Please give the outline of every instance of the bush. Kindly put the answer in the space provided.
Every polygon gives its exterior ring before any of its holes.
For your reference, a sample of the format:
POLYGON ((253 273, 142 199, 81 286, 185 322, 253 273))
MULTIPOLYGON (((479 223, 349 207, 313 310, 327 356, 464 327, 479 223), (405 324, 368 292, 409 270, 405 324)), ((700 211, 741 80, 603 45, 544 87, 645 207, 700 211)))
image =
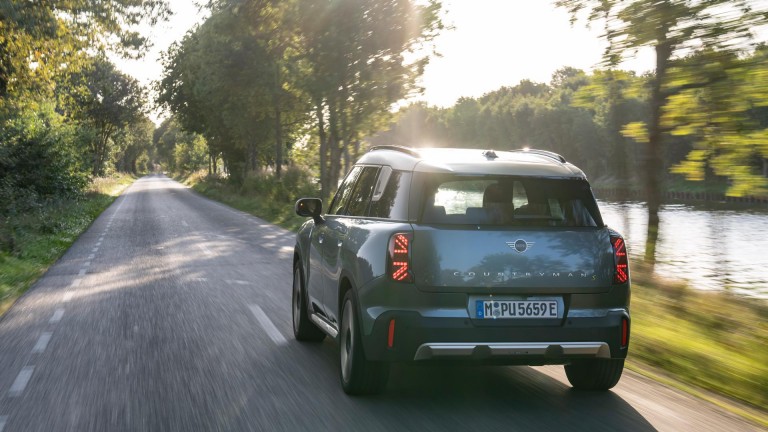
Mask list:
POLYGON ((1 212, 8 214, 12 206, 22 206, 19 210, 42 199, 71 197, 80 195, 86 186, 88 180, 87 173, 82 169, 79 157, 79 149, 75 148, 75 131, 73 127, 63 123, 61 116, 54 112, 52 106, 44 106, 38 111, 20 110, 6 120, 0 120, 3 126, 0 132, 0 192, 1 212))
POLYGON ((0 119, 0 222, 0 251, 15 251, 17 226, 27 217, 36 217, 43 207, 58 200, 79 197, 88 183, 88 175, 82 168, 78 150, 75 145, 75 128, 64 123, 61 116, 54 111, 52 105, 43 105, 34 109, 22 109, 12 110, 0 119))

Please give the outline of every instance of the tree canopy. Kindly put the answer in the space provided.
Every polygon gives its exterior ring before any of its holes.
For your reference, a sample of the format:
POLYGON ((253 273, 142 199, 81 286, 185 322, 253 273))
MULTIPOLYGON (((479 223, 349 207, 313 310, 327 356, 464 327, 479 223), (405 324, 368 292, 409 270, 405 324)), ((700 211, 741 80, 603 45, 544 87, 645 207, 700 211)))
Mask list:
MULTIPOLYGON (((625 130, 625 134, 643 143, 646 148, 644 158, 645 186, 649 215, 648 234, 649 244, 655 244, 659 222, 658 213, 662 200, 664 160, 663 151, 665 136, 674 128, 663 124, 664 113, 673 98, 680 99, 689 89, 712 87, 723 80, 723 73, 720 67, 707 67, 709 74, 698 73, 702 65, 685 59, 696 52, 738 53, 749 52, 755 48, 752 31, 768 22, 768 5, 750 0, 634 0, 630 1, 610 0, 556 0, 554 4, 569 11, 573 23, 586 13, 587 22, 602 24, 608 45, 604 54, 604 63, 610 67, 615 66, 625 57, 644 47, 653 49, 655 56, 655 71, 649 82, 649 112, 646 121, 630 124, 625 130)), ((653 261, 654 250, 647 248, 646 260, 653 261)), ((737 181, 747 177, 737 174, 733 179, 737 181)), ((701 159, 696 152, 692 160, 701 159)), ((731 191, 735 193, 743 189, 737 187, 731 191)))
POLYGON ((391 116, 390 106, 416 91, 416 78, 422 74, 427 57, 418 50, 443 28, 438 16, 440 5, 435 0, 422 4, 410 0, 366 1, 341 0, 281 1, 266 0, 246 2, 210 1, 211 17, 168 51, 164 59, 165 73, 159 84, 159 102, 171 110, 185 129, 204 135, 212 151, 221 152, 231 176, 242 178, 244 172, 266 165, 273 166, 277 175, 288 151, 300 137, 305 136, 313 122, 318 144, 320 176, 323 192, 328 194, 337 182, 345 162, 356 156, 363 138, 377 129, 391 116))

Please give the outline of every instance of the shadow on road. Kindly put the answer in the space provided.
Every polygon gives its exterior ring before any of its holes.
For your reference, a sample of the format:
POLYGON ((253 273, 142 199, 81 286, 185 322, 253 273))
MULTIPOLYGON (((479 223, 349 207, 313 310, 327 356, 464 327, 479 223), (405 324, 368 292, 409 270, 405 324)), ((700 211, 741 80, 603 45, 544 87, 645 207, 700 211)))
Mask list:
POLYGON ((303 368, 313 368, 314 376, 310 378, 311 384, 302 386, 307 396, 304 401, 305 412, 312 412, 318 424, 332 424, 336 430, 417 430, 421 431, 484 430, 527 430, 652 431, 656 430, 638 411, 613 392, 589 392, 575 391, 569 386, 532 367, 472 366, 440 364, 408 365, 394 365, 386 391, 381 395, 366 397, 351 397, 344 394, 338 381, 337 344, 327 341, 320 345, 292 343, 301 353, 303 368))

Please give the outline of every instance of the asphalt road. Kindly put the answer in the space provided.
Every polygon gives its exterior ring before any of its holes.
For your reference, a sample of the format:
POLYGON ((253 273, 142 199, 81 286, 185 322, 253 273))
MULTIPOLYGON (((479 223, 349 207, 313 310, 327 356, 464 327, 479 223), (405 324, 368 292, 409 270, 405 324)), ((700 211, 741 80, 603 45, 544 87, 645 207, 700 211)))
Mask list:
POLYGON ((754 426, 701 401, 628 372, 611 393, 584 393, 571 390, 560 367, 501 367, 395 366, 387 391, 378 397, 346 397, 338 382, 337 347, 330 339, 320 344, 302 344, 292 339, 290 304, 293 234, 265 222, 201 197, 164 176, 148 176, 132 185, 0 321, 0 432, 31 431, 165 431, 314 430, 387 431, 574 430, 605 431, 690 430, 734 431, 757 430, 754 426))

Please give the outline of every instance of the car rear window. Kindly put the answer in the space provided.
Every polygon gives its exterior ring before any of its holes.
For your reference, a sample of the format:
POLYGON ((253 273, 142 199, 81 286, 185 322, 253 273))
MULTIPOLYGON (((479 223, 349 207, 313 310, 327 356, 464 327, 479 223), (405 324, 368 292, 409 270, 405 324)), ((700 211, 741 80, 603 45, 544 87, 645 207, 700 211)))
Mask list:
POLYGON ((505 176, 471 176, 437 175, 428 179, 425 188, 424 203, 421 221, 428 224, 462 224, 504 226, 556 226, 589 227, 602 226, 602 219, 587 181, 579 180, 532 178, 505 176))

